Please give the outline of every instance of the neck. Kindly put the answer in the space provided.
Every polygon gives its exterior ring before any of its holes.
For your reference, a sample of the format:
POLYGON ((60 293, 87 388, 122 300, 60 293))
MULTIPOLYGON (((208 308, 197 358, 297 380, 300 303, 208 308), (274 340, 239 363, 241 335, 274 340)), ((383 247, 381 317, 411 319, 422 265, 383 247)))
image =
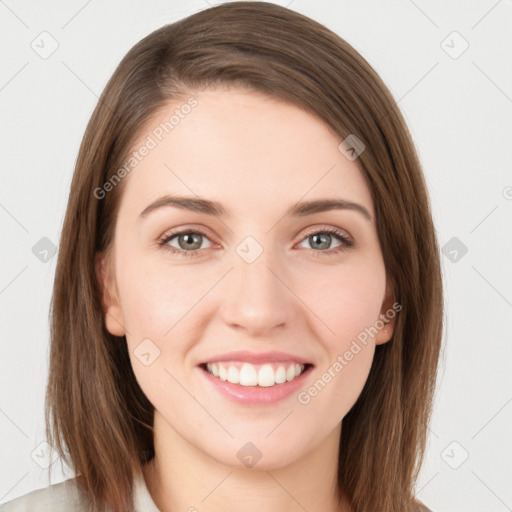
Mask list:
POLYGON ((223 464, 189 443, 171 428, 159 413, 155 410, 154 432, 155 458, 143 468, 144 476, 149 491, 157 507, 163 512, 177 511, 230 512, 262 512, 305 512, 351 512, 347 501, 339 492, 336 480, 341 423, 317 446, 305 456, 284 467, 264 469, 235 467, 223 464))

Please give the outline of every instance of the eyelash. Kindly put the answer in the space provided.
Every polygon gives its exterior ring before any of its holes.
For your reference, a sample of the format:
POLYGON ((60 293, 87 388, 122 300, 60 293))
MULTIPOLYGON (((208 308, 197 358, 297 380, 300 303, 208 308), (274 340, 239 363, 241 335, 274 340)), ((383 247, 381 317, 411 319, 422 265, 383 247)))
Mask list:
MULTIPOLYGON (((354 241, 350 238, 343 234, 343 232, 336 228, 328 227, 310 233, 303 238, 301 242, 312 235, 325 234, 334 235, 342 244, 334 249, 324 250, 316 251, 318 250, 311 249, 315 255, 319 257, 324 256, 334 256, 346 251, 354 245, 354 241)), ((205 249, 198 249, 190 251, 181 250, 167 244, 168 242, 179 235, 190 234, 198 234, 209 239, 208 235, 203 231, 199 229, 194 230, 184 230, 167 234, 165 234, 163 238, 158 241, 158 245, 162 247, 162 249, 166 250, 181 257, 193 257, 199 254, 199 253, 205 249)))

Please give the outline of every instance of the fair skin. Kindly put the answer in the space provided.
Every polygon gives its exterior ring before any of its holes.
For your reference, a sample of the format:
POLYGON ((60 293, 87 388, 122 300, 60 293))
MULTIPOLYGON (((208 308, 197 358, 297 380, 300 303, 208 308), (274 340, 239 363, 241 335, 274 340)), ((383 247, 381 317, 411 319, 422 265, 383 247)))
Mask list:
MULTIPOLYGON (((339 505, 336 483, 338 449, 343 419, 361 393, 369 373, 376 345, 390 341, 394 319, 376 333, 328 384, 306 404, 299 402, 297 392, 275 403, 254 405, 233 403, 206 380, 198 364, 218 354, 240 349, 256 353, 278 350, 302 357, 313 365, 300 390, 307 390, 347 351, 360 332, 375 323, 396 301, 390 292, 376 230, 373 200, 356 161, 350 161, 337 149, 342 139, 311 114, 277 99, 237 89, 209 89, 193 95, 199 103, 125 178, 111 259, 103 269, 105 321, 109 333, 126 338, 136 379, 155 409, 154 421, 155 459, 143 472, 150 494, 160 510, 240 511, 350 511, 344 497, 339 505), (221 203, 230 215, 220 217, 173 207, 164 207, 139 220, 139 213, 164 194, 197 196, 221 203), (365 207, 372 219, 353 209, 334 209, 301 216, 284 215, 294 203, 337 197, 365 207), (197 255, 180 257, 156 243, 172 230, 197 233, 197 255), (252 236, 264 251, 250 264, 235 251, 246 236, 252 236), (133 351, 146 338, 161 351, 151 365, 143 365, 133 351), (326 228, 337 228, 355 244, 335 253, 344 242, 329 234, 319 249, 312 237, 326 228), (236 454, 249 441, 263 454, 252 468, 243 464, 236 454)), ((139 147, 154 127, 168 118, 177 106, 174 102, 147 123, 134 147, 139 147)), ((166 244, 186 253, 189 240, 176 236, 166 244)))

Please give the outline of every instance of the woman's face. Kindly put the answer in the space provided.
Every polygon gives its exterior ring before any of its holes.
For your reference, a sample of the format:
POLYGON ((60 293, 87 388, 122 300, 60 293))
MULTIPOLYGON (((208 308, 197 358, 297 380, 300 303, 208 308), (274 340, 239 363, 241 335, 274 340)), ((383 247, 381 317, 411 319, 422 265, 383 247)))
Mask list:
POLYGON ((390 340, 394 320, 383 328, 382 315, 387 317, 395 299, 386 288, 385 268, 378 240, 370 192, 356 162, 337 149, 342 141, 317 118, 278 99, 235 89, 209 89, 194 96, 196 101, 172 103, 144 126, 134 147, 140 159, 127 176, 117 220, 109 292, 104 296, 106 329, 118 336, 126 335, 132 366, 140 386, 155 408, 155 426, 158 438, 178 438, 220 462, 238 467, 260 457, 258 467, 267 469, 286 465, 302 457, 328 439, 338 439, 340 422, 356 401, 368 377, 376 344, 390 340), (360 206, 348 208, 305 208, 303 203, 326 200, 350 202, 360 206), (189 202, 158 207, 150 206, 167 196, 191 198, 189 202), (305 372, 295 378, 296 364, 304 364, 305 372), (201 205, 200 201, 216 202, 221 213, 211 206, 201 205), (211 375, 202 363, 218 363, 209 369, 220 376, 211 375), (165 124, 174 113, 172 128, 165 124))

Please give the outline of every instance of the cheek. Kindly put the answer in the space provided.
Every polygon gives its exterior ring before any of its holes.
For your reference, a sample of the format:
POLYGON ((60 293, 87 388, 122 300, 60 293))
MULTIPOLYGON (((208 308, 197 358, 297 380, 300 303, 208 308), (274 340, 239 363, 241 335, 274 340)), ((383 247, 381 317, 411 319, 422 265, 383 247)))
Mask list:
POLYGON ((165 335, 186 316, 202 296, 208 292, 214 282, 210 275, 200 279, 199 272, 178 266, 170 268, 163 255, 150 259, 141 258, 137 261, 135 257, 129 261, 120 262, 120 276, 125 276, 119 289, 122 300, 122 308, 128 332, 144 336, 153 336, 160 339, 165 339, 165 335))
POLYGON ((328 430, 333 428, 340 423, 359 398, 367 380, 372 364, 374 352, 374 344, 349 344, 344 349, 337 351, 329 363, 318 370, 314 380, 297 394, 297 399, 302 417, 307 419, 313 430, 318 418, 322 418, 322 428, 328 430))
POLYGON ((344 350, 348 342, 367 328, 374 325, 381 310, 385 289, 385 274, 383 265, 378 259, 371 264, 367 263, 358 265, 342 266, 314 274, 307 284, 303 280, 300 287, 296 288, 297 294, 311 310, 311 322, 316 317, 315 325, 322 325, 322 337, 318 331, 319 338, 323 340, 330 352, 344 350))
POLYGON ((356 267, 336 269, 336 274, 318 274, 310 282, 310 286, 301 288, 298 293, 307 305, 312 304, 309 324, 315 326, 316 339, 324 346, 326 356, 318 369, 317 379, 298 398, 299 403, 306 405, 313 415, 329 415, 330 406, 339 413, 331 416, 333 424, 347 413, 359 396, 367 379, 373 360, 375 346, 372 336, 376 335, 375 324, 379 318, 385 289, 385 275, 383 266, 376 260, 373 265, 367 265, 359 269, 356 267))

